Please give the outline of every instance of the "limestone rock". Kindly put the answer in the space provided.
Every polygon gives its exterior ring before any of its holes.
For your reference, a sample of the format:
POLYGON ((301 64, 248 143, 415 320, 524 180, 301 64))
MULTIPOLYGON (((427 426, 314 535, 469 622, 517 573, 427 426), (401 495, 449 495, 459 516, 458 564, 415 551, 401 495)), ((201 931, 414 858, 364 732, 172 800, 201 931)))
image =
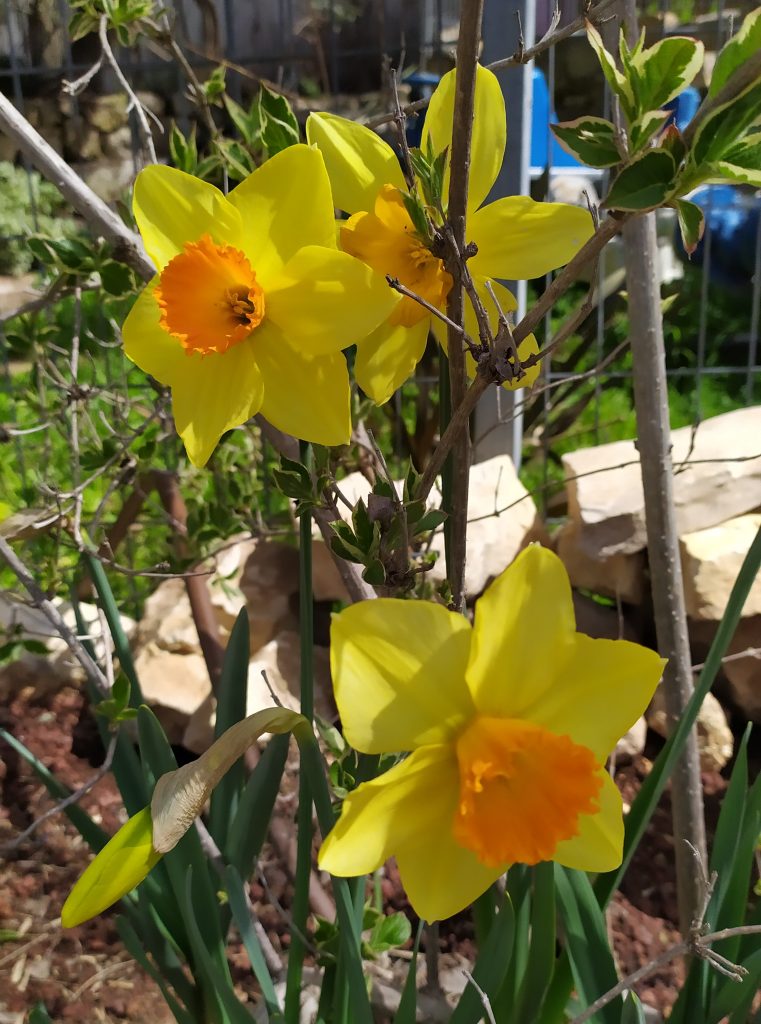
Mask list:
POLYGON ((125 93, 114 93, 116 94, 94 95, 90 97, 90 101, 87 105, 86 116, 89 123, 99 131, 106 135, 127 124, 128 118, 128 99, 125 93))
MULTIPOLYGON (((699 755, 702 769, 720 771, 731 759, 733 752, 733 735, 727 721, 726 714, 715 696, 709 692, 703 702, 697 719, 699 755)), ((659 687, 646 714, 647 722, 652 729, 664 738, 668 735, 666 714, 662 687, 659 687)))
MULTIPOLYGON (((689 426, 672 432, 672 454, 677 471, 674 476, 675 503, 679 535, 711 527, 761 506, 761 405, 730 412, 702 422, 695 432, 689 426)), ((580 526, 579 547, 596 558, 641 551, 646 545, 644 504, 638 455, 634 441, 628 440, 577 451, 562 456, 567 478, 568 515, 580 526)))
MULTIPOLYGON (((247 709, 248 714, 273 704, 272 697, 262 675, 262 671, 266 672, 269 683, 278 698, 284 705, 297 710, 300 702, 300 640, 298 632, 288 629, 278 633, 266 646, 259 650, 249 665, 247 709)), ((330 672, 329 653, 326 648, 314 647, 313 652, 315 709, 317 714, 329 720, 335 719, 335 706, 333 702, 330 672)))
POLYGON ((757 723, 761 723, 761 614, 740 621, 730 646, 728 654, 745 654, 741 657, 731 657, 723 663, 723 672, 728 682, 732 700, 747 718, 757 723))
MULTIPOLYGON (((14 638, 42 643, 46 649, 46 654, 25 653, 19 661, 0 665, 0 695, 7 695, 17 691, 21 686, 32 685, 42 693, 53 691, 66 684, 80 684, 85 679, 83 669, 43 612, 6 594, 0 593, 0 643, 14 638)), ((97 607, 93 604, 81 603, 79 608, 97 657, 102 658, 107 646, 113 651, 113 644, 109 635, 103 635, 97 607)), ((78 629, 73 605, 56 597, 53 602, 69 628, 76 633, 78 629)), ((127 616, 121 616, 122 627, 129 640, 135 636, 136 623, 127 616)))
MULTIPOLYGON (((761 724, 761 614, 741 619, 729 646, 720 672, 726 686, 726 695, 745 718, 761 724)), ((717 623, 703 620, 691 620, 690 625, 690 636, 694 657, 700 660, 704 658, 716 633, 717 623)))
MULTIPOLYGON (((680 546, 687 614, 692 618, 719 621, 723 615, 731 591, 745 557, 761 525, 761 514, 749 514, 734 518, 717 526, 684 535, 680 541, 680 546)), ((743 609, 743 617, 761 615, 761 576, 757 576, 743 609)))
POLYGON ((145 701, 154 711, 172 744, 182 744, 189 718, 210 698, 211 686, 205 662, 202 656, 196 653, 181 653, 165 650, 150 642, 140 650, 135 660, 135 666, 145 701))
POLYGON ((286 628, 297 629, 299 563, 298 552, 296 548, 278 541, 268 540, 259 540, 247 558, 240 577, 239 584, 248 613, 250 629, 250 648, 252 655, 269 642, 279 630, 286 628))
POLYGON ((35 297, 39 294, 35 287, 37 275, 32 273, 17 276, 0 275, 0 315, 12 312, 35 297))
POLYGON ((564 525, 554 539, 555 550, 563 562, 573 586, 611 597, 635 605, 640 604, 645 594, 645 554, 641 551, 630 554, 616 554, 606 557, 591 553, 581 545, 582 528, 578 522, 571 521, 564 525))
POLYGON ((615 750, 615 757, 617 762, 630 761, 643 752, 645 747, 647 735, 647 721, 642 715, 617 743, 615 750))
MULTIPOLYGON (((535 505, 529 493, 520 481, 509 456, 502 455, 471 466, 468 502, 468 551, 465 569, 465 590, 467 598, 472 599, 482 593, 489 581, 501 573, 514 559, 521 550, 534 540, 549 542, 535 505)), ((439 553, 439 558, 430 575, 436 579, 443 579, 445 575, 443 530, 438 530, 430 547, 439 553)), ((441 501, 437 492, 432 498, 435 505, 441 501)))
POLYGON ((185 585, 182 579, 167 579, 161 583, 145 601, 143 613, 138 629, 138 646, 142 648, 151 645, 160 650, 177 654, 200 653, 200 647, 185 585))
POLYGON ((320 535, 320 539, 314 538, 312 545, 312 561, 313 591, 315 602, 329 602, 334 601, 349 602, 349 595, 342 580, 334 559, 330 551, 320 535))
MULTIPOLYGON (((280 632, 254 655, 249 663, 248 672, 246 713, 251 714, 264 708, 272 706, 274 702, 270 686, 280 704, 297 711, 300 704, 300 667, 299 634, 290 628, 280 632), (262 676, 265 671, 269 687, 262 676)), ((182 744, 192 751, 200 754, 213 743, 215 715, 214 701, 209 690, 190 715, 182 735, 182 744)), ((332 695, 328 650, 315 646, 313 655, 314 667, 315 705, 317 714, 331 722, 336 716, 332 695)))

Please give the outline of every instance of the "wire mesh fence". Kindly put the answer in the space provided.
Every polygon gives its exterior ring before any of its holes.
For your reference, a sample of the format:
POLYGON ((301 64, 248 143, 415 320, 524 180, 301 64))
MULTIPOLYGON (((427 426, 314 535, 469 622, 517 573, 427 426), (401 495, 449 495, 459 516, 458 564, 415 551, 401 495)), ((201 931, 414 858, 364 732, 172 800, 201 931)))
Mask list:
MULTIPOLYGON (((406 4, 398 0, 291 0, 242 6, 230 0, 177 0, 172 8, 175 30, 200 78, 221 64, 227 66, 229 94, 241 100, 261 77, 308 102, 371 93, 383 104, 389 63, 443 72, 450 66, 457 30, 456 0, 406 4)), ((690 262, 677 248, 674 218, 659 214, 661 273, 668 311, 667 337, 673 425, 696 424, 713 414, 756 401, 761 374, 758 351, 761 308, 761 202, 751 189, 708 187, 703 198, 707 226, 702 245, 690 262)), ((538 388, 514 401, 505 396, 474 427, 477 456, 494 453, 489 438, 523 462, 523 478, 546 514, 561 510, 564 477, 559 457, 569 449, 634 435, 621 246, 618 241, 603 252, 592 281, 584 283, 544 322, 544 341, 595 283, 594 311, 583 327, 545 363, 538 388)), ((27 366, 38 397, 36 421, 18 413, 19 362, 12 336, 17 326, 0 315, 0 391, 4 399, 5 441, 12 447, 14 471, 28 484, 28 504, 46 504, 52 494, 38 494, 42 460, 51 463, 50 432, 71 436, 71 386, 92 387, 92 412, 121 438, 137 428, 134 418, 122 417, 111 392, 130 395, 132 411, 157 413, 163 462, 170 468, 176 458, 169 411, 142 375, 131 376, 118 351, 118 327, 112 309, 86 316, 78 380, 71 381, 71 349, 53 346, 35 349, 37 365, 27 366)), ((86 157, 91 111, 74 95, 61 104, 61 86, 87 73, 97 58, 97 41, 89 37, 73 43, 66 29, 72 13, 63 0, 4 0, 0 5, 0 88, 70 159, 86 157), (55 108, 58 121, 45 118, 55 108)), ((553 140, 550 123, 586 113, 608 115, 611 101, 581 32, 548 53, 531 72, 529 92, 505 78, 508 125, 530 116, 530 131, 510 133, 507 160, 526 168, 532 196, 583 203, 605 195, 606 179, 566 159, 553 140)), ((118 52, 119 63, 134 87, 163 101, 155 116, 166 125, 173 119, 187 132, 193 115, 179 71, 160 49, 144 43, 118 52)), ((391 438, 398 457, 419 454, 432 432, 430 410, 438 385, 434 342, 412 385, 391 399, 391 438)), ((733 31, 734 17, 719 4, 688 5, 677 19, 667 4, 647 5, 657 15, 647 24, 651 38, 665 32, 697 33, 714 49, 733 31)), ((133 111, 121 126, 121 179, 106 159, 110 198, 119 198, 142 162, 140 135, 133 111)), ((32 229, 41 232, 46 224, 36 181, 20 155, 5 147, 0 157, 23 168, 32 229)), ((505 56, 517 47, 519 24, 499 0, 486 0, 504 14, 504 38, 486 41, 505 56)), ((530 23, 539 35, 550 21, 550 4, 525 0, 521 28, 530 23)), ((265 484, 247 524, 255 530, 267 522, 274 503, 265 484)), ((118 93, 118 84, 106 68, 94 81, 96 97, 118 93)), ((223 473, 210 477, 222 504, 228 499, 223 473)), ((135 532, 128 532, 127 567, 136 568, 135 532)), ((109 497, 116 500, 131 478, 117 476, 109 497)), ((172 527, 160 505, 147 504, 147 512, 172 527)), ((22 238, 0 226, 3 248, 22 238)), ((579 11, 567 5, 562 16, 571 20, 579 11)), ((541 290, 545 282, 533 282, 528 293, 541 290)), ((677 119, 690 111, 676 107, 677 119)))

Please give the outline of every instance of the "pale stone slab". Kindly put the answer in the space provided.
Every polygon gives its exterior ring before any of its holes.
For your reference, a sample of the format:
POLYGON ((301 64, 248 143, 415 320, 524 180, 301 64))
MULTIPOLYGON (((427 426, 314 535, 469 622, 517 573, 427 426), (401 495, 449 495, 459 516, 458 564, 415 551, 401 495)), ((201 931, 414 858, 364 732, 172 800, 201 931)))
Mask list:
MULTIPOLYGON (((702 422, 695 431, 688 427, 672 432, 672 453, 675 466, 674 483, 677 524, 680 535, 708 528, 761 507, 761 405, 729 412, 702 422)), ((581 526, 580 545, 594 558, 641 551, 646 545, 645 512, 638 453, 633 439, 576 451, 562 456, 566 476, 569 516, 581 526)))
MULTIPOLYGON (((719 621, 725 610, 731 591, 746 555, 761 525, 761 514, 755 513, 737 517, 717 526, 684 535, 680 540, 680 547, 687 613, 691 618, 719 621)), ((761 614, 761 574, 754 582, 743 609, 743 618, 761 614)))
POLYGON ((555 549, 565 566, 573 587, 585 589, 636 605, 640 604, 645 594, 645 554, 641 551, 628 554, 616 554, 606 557, 592 554, 581 543, 582 528, 578 522, 570 521, 563 526, 554 539, 555 549))

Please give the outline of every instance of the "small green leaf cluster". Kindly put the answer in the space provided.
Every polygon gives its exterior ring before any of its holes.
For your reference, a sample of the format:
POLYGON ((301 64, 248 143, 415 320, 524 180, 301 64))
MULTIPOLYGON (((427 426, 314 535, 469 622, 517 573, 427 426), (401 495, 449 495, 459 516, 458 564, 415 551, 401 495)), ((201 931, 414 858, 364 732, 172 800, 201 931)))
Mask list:
POLYGON ((262 84, 246 109, 226 93, 225 68, 221 66, 215 69, 202 87, 206 101, 211 105, 223 106, 238 134, 238 138, 230 138, 219 132, 210 142, 209 153, 203 157, 199 154, 195 123, 187 137, 173 123, 169 138, 170 155, 174 165, 185 172, 207 180, 212 179, 223 168, 233 180, 240 181, 249 175, 260 163, 284 149, 299 142, 300 136, 298 121, 286 97, 272 91, 262 84))
POLYGON ((408 548, 444 523, 447 514, 439 509, 427 509, 425 502, 413 497, 418 477, 411 465, 405 480, 401 500, 391 484, 379 477, 376 481, 366 503, 361 498, 352 510, 351 523, 339 521, 330 524, 336 535, 332 541, 333 550, 339 557, 364 566, 362 577, 373 586, 389 584, 401 590, 410 589, 414 584, 414 569, 409 560, 408 548))
POLYGON ((582 162, 601 169, 622 165, 603 204, 613 211, 642 212, 666 205, 675 208, 686 252, 693 252, 703 233, 703 215, 699 207, 684 197, 698 186, 716 181, 761 186, 761 132, 758 128, 758 113, 761 108, 761 74, 744 85, 737 94, 720 103, 723 88, 761 48, 761 7, 747 15, 739 32, 719 52, 706 100, 696 116, 696 129, 684 135, 673 125, 666 125, 669 115, 662 107, 690 85, 703 65, 704 49, 701 42, 685 37, 668 37, 646 48, 643 33, 631 49, 620 34, 618 61, 605 47, 598 31, 588 22, 587 35, 625 120, 621 129, 603 118, 585 117, 552 127, 560 144, 582 162))
POLYGON ((67 207, 55 186, 43 180, 36 171, 27 171, 3 160, 0 164, 0 234, 3 238, 3 244, 0 250, 0 273, 18 275, 25 273, 31 268, 35 257, 27 243, 28 236, 34 232, 59 240, 76 236, 81 231, 76 221, 66 213, 67 207))
POLYGON ((315 445, 312 447, 313 457, 313 470, 301 463, 281 455, 279 468, 273 469, 272 478, 282 494, 296 503, 296 514, 301 515, 324 503, 323 493, 332 481, 330 449, 315 445))
POLYGON ((99 29, 101 18, 105 16, 108 20, 109 26, 115 30, 119 43, 123 46, 134 45, 139 35, 144 33, 159 10, 155 0, 73 0, 70 4, 73 13, 69 23, 69 32, 73 42, 99 29))
MULTIPOLYGON (((366 903, 363 907, 361 949, 361 954, 364 959, 375 960, 379 955, 392 949, 404 946, 411 939, 411 925, 405 914, 401 912, 385 915, 370 903, 366 903)), ((316 923, 314 941, 318 954, 318 963, 324 967, 331 967, 336 963, 340 945, 340 927, 338 923, 316 915, 316 923)))
POLYGON ((94 712, 102 716, 112 727, 122 722, 136 718, 138 713, 135 707, 130 706, 131 685, 127 675, 119 675, 113 685, 110 698, 99 701, 93 707, 94 712))
POLYGON ((432 141, 428 137, 425 151, 414 148, 410 150, 410 161, 415 177, 415 187, 408 191, 401 191, 400 193, 417 235, 421 242, 430 247, 433 243, 434 230, 433 225, 441 223, 445 206, 444 192, 444 178, 447 164, 448 147, 438 154, 434 153, 432 141))

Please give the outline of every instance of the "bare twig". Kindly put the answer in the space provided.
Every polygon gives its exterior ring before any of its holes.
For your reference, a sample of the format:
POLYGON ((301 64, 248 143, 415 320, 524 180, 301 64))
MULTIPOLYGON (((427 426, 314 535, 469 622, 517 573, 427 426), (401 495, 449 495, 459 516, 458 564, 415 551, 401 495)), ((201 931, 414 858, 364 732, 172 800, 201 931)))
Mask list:
POLYGON ((463 973, 470 985, 475 989, 478 994, 482 1004, 486 1018, 490 1024, 497 1024, 488 994, 483 989, 474 978, 472 974, 467 969, 463 969, 463 973))
POLYGON ((587 3, 585 12, 562 28, 558 28, 560 13, 559 7, 556 2, 549 30, 535 45, 527 49, 519 47, 513 55, 491 63, 487 66, 489 70, 495 71, 518 64, 525 64, 530 62, 553 46, 583 29, 586 21, 599 22, 606 13, 617 4, 618 0, 602 0, 593 6, 587 3))
POLYGON ((706 960, 714 969, 740 983, 747 974, 746 968, 732 963, 709 948, 713 943, 746 935, 761 935, 761 925, 746 925, 721 930, 679 942, 641 968, 624 978, 613 988, 600 997, 584 1011, 573 1019, 569 1024, 585 1024, 601 1009, 624 992, 630 990, 639 982, 660 970, 664 965, 687 954, 706 960))
POLYGON ((107 678, 80 641, 66 623, 58 610, 46 596, 34 579, 27 567, 4 538, 0 535, 0 555, 30 595, 33 606, 41 610, 55 628, 58 634, 65 642, 83 669, 88 680, 104 697, 108 697, 110 691, 107 678))
POLYGON ((79 801, 110 771, 118 740, 118 733, 114 732, 111 736, 104 760, 102 764, 88 781, 34 820, 25 830, 4 846, 2 853, 6 856, 17 849, 46 821, 79 801))
MULTIPOLYGON (((269 971, 275 976, 279 975, 283 967, 282 960, 272 945, 267 934, 256 913, 250 898, 247 885, 244 883, 241 887, 250 921, 259 941, 269 971)), ((203 852, 212 865, 219 876, 223 881, 227 865, 220 850, 201 818, 197 817, 195 821, 195 828, 198 835, 203 852)))
MULTIPOLYGON (((151 163, 157 163, 157 157, 153 141, 152 134, 145 108, 121 69, 111 48, 108 38, 108 17, 104 15, 100 17, 99 30, 99 37, 104 57, 111 67, 120 85, 127 95, 129 101, 128 110, 134 110, 144 145, 151 163)), ((163 130, 160 122, 158 122, 159 127, 163 130)))
POLYGON ((128 229, 119 216, 108 207, 14 107, 4 95, 0 92, 0 129, 10 137, 42 175, 54 184, 77 212, 99 233, 116 247, 116 257, 131 267, 147 282, 156 274, 153 265, 145 253, 140 240, 128 229))

